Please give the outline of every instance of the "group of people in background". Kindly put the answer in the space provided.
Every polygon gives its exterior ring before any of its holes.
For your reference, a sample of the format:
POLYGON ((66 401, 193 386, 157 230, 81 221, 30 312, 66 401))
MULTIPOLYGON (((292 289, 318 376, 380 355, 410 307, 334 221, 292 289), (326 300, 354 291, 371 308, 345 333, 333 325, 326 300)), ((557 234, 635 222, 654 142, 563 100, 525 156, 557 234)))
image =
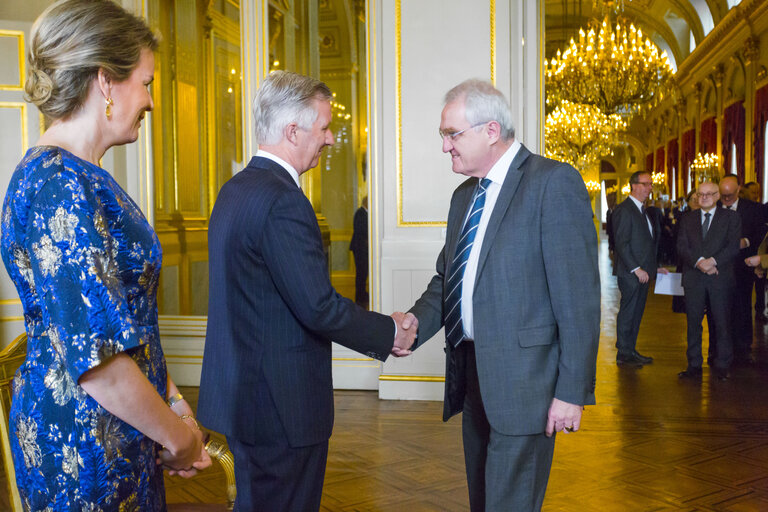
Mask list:
MULTIPOLYGON (((368 310, 363 279, 357 280, 357 303, 340 296, 332 286, 315 211, 300 187, 299 175, 317 166, 324 149, 336 142, 331 127, 331 90, 321 80, 278 70, 262 80, 252 107, 259 152, 220 189, 208 226, 210 296, 198 415, 203 423, 226 435, 235 459, 238 511, 310 511, 319 509, 333 421, 332 342, 337 342, 376 360, 407 356, 446 327, 445 420, 461 412, 470 510, 541 510, 551 468, 556 432, 578 432, 584 406, 593 404, 601 307, 596 242, 589 197, 582 178, 572 166, 531 153, 516 136, 509 101, 488 81, 466 80, 446 93, 439 128, 442 151, 449 154, 453 172, 467 177, 452 195, 444 249, 437 255, 434 278, 410 310, 386 315, 368 310), (558 202, 558 208, 544 208, 544 198, 558 202)), ((158 238, 142 212, 100 163, 105 150, 137 140, 143 116, 154 108, 150 91, 158 39, 145 22, 110 0, 60 0, 45 10, 32 27, 26 93, 48 120, 48 129, 23 158, 11 178, 2 211, 2 257, 22 301, 28 340, 27 356, 15 376, 9 429, 17 484, 25 510, 165 511, 163 471, 188 477, 211 465, 197 419, 168 374, 160 342, 156 294, 163 254, 158 238)), ((353 240, 357 266, 363 267, 368 254, 353 240)), ((355 222, 362 237, 365 208, 355 222)))
POLYGON ((639 354, 635 348, 649 286, 657 273, 681 272, 684 295, 673 299, 673 310, 687 315, 687 367, 678 374, 680 378, 701 379, 704 358, 702 351, 703 318, 707 319, 709 335, 707 362, 714 378, 727 381, 732 367, 752 366, 753 314, 756 322, 766 322, 765 305, 765 269, 768 265, 768 257, 761 256, 768 252, 768 205, 760 203, 760 187, 755 181, 742 185, 736 175, 727 174, 716 183, 708 181, 701 184, 686 197, 671 202, 658 199, 654 202, 649 199, 653 185, 650 172, 637 171, 630 178, 631 195, 606 215, 609 246, 621 296, 620 308, 617 318, 617 364, 638 368, 652 363, 652 357, 639 354))

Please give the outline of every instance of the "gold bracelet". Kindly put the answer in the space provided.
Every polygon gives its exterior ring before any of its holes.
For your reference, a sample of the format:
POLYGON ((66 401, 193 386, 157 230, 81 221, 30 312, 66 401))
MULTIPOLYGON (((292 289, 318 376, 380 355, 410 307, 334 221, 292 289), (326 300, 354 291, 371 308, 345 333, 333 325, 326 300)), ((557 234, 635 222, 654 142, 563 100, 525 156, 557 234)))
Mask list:
POLYGON ((198 422, 193 416, 189 415, 184 415, 180 416, 180 418, 182 421, 186 419, 190 419, 194 422, 197 429, 200 430, 201 430, 200 426, 198 422))
POLYGON ((177 403, 183 400, 184 400, 184 398, 181 394, 177 392, 177 393, 173 395, 167 399, 167 404, 171 407, 172 407, 177 403))

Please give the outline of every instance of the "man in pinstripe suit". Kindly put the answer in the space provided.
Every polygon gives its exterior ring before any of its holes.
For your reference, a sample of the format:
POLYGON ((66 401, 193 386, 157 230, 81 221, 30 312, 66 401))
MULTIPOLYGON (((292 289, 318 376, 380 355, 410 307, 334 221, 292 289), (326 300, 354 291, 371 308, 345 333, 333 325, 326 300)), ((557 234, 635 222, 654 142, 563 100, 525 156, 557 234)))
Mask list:
POLYGON ((238 511, 310 511, 319 509, 328 448, 333 422, 333 399, 331 361, 331 340, 383 361, 394 347, 409 348, 416 333, 397 328, 393 318, 364 310, 338 294, 331 285, 314 209, 299 187, 299 175, 317 165, 323 148, 332 144, 330 90, 318 80, 292 73, 274 72, 264 81, 253 104, 260 150, 245 169, 223 185, 213 210, 209 228, 210 296, 208 323, 199 402, 198 418, 209 427, 226 435, 235 457, 238 511))

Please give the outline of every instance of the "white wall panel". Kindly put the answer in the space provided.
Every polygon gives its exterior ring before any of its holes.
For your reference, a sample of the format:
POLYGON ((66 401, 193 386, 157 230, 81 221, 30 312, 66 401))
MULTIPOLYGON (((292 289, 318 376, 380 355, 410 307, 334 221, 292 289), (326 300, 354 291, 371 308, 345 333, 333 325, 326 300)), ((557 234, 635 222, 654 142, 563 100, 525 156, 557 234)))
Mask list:
MULTIPOLYGON (((450 158, 441 152, 441 142, 437 135, 443 98, 448 89, 469 78, 491 79, 510 100, 519 138, 532 151, 539 152, 542 130, 541 50, 543 31, 543 12, 538 3, 521 0, 368 0, 369 94, 372 244, 372 298, 374 307, 380 311, 407 310, 426 288, 445 237, 445 222, 452 191, 465 178, 452 173, 450 158)), ((407 359, 391 358, 383 364, 379 387, 380 398, 442 400, 445 357, 443 330, 407 359)))
POLYGON ((399 141, 402 145, 402 159, 398 164, 398 180, 402 189, 402 223, 445 222, 449 200, 453 191, 465 177, 452 173, 450 157, 441 151, 442 144, 438 134, 443 96, 451 87, 469 78, 491 79, 490 2, 447 2, 439 0, 401 0, 400 38, 395 40, 395 52, 400 55, 399 64, 400 87, 397 102, 401 112, 399 141), (430 200, 424 201, 424 190, 430 191, 430 200))

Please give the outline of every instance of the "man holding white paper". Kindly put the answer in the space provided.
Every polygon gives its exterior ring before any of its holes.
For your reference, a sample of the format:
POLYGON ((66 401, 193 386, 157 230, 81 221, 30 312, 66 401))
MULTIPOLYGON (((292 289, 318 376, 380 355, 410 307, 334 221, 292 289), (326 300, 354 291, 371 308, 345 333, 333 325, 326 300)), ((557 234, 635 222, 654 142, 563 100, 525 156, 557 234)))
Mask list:
POLYGON ((618 365, 638 368, 651 363, 653 359, 638 353, 636 349, 637 338, 651 280, 655 279, 657 273, 667 273, 666 269, 657 267, 657 256, 660 234, 658 215, 648 215, 644 203, 650 195, 653 183, 650 173, 646 171, 637 171, 630 178, 631 195, 617 206, 612 218, 616 260, 614 270, 621 294, 621 298, 617 322, 616 360, 618 365))

